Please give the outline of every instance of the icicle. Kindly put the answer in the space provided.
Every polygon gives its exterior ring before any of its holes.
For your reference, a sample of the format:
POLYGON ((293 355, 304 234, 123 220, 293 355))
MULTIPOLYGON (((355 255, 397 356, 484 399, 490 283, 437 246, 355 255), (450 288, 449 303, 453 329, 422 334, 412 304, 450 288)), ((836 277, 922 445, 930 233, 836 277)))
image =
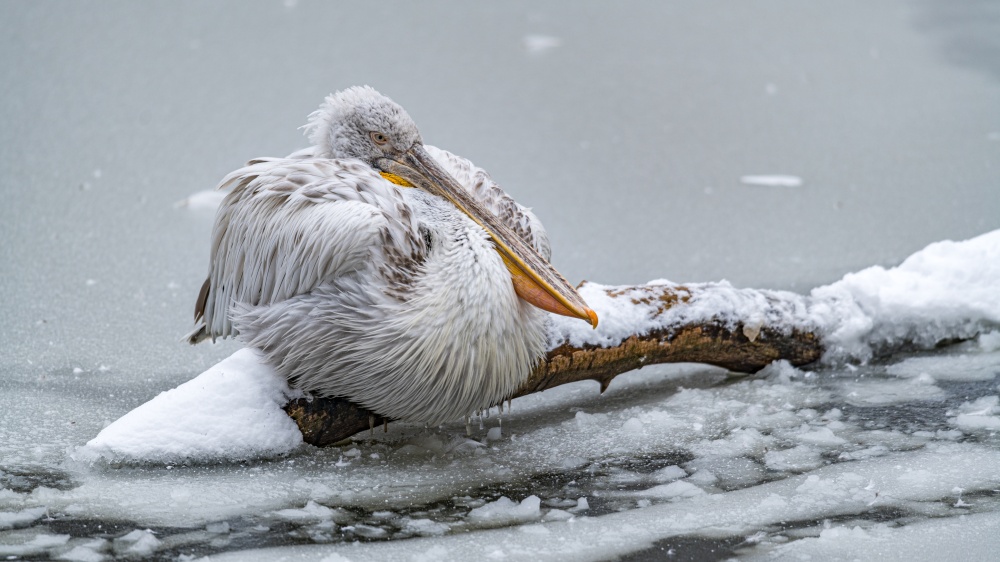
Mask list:
POLYGON ((387 433, 388 431, 388 420, 384 418, 383 419, 383 423, 384 433, 387 433))
POLYGON ((369 414, 370 435, 370 439, 374 439, 375 416, 371 414, 369 414))
POLYGON ((466 430, 467 436, 471 436, 471 416, 466 416, 466 430))
POLYGON ((484 429, 483 416, 482 410, 479 410, 478 414, 479 422, 479 429, 482 430, 484 429))

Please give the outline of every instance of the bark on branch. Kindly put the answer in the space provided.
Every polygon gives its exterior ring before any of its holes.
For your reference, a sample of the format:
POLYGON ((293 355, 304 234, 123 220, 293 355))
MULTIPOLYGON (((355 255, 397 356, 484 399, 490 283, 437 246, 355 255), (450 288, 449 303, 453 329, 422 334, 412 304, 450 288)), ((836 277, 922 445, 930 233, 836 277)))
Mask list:
MULTIPOLYGON (((823 350, 820 339, 804 320, 805 296, 767 291, 736 290, 726 285, 707 284, 697 286, 651 285, 602 289, 612 304, 609 309, 638 312, 653 324, 609 345, 574 345, 569 341, 560 341, 550 349, 533 373, 512 398, 583 380, 596 380, 604 392, 615 376, 651 364, 692 362, 709 364, 744 373, 756 372, 773 361, 783 359, 797 366, 812 363, 821 357, 823 350), (705 315, 706 302, 732 304, 734 297, 743 302, 729 311, 721 310, 718 316, 705 315), (753 312, 746 318, 737 317, 748 310, 753 312), (686 318, 702 318, 698 320, 675 321, 686 318)), ((343 399, 331 398, 304 398, 289 402, 284 409, 297 423, 307 443, 317 446, 327 446, 388 421, 343 399)))

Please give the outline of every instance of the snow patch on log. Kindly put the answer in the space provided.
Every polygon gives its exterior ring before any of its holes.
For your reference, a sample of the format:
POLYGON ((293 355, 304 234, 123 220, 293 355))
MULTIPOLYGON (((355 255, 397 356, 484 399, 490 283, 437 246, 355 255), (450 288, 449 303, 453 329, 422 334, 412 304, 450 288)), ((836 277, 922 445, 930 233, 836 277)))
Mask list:
POLYGON ((868 361, 880 350, 905 346, 929 348, 944 340, 972 338, 1000 324, 1000 229, 963 242, 946 241, 933 243, 892 269, 877 266, 846 275, 838 282, 814 289, 808 297, 790 292, 734 288, 729 282, 680 284, 660 279, 641 286, 609 286, 585 282, 579 291, 601 320, 596 330, 575 319, 553 316, 549 334, 549 350, 568 343, 574 347, 614 347, 631 336, 671 330, 690 324, 716 323, 728 329, 740 328, 752 342, 762 327, 787 335, 794 330, 814 332, 822 338, 825 362, 868 361))
POLYGON ((808 313, 807 298, 792 292, 734 288, 729 282, 677 284, 663 279, 636 286, 611 286, 585 282, 580 288, 580 294, 597 313, 600 321, 596 329, 574 319, 562 316, 552 316, 549 332, 549 350, 567 344, 576 347, 615 347, 634 335, 642 336, 654 331, 667 331, 691 324, 716 323, 730 330, 742 326, 746 331, 755 334, 764 326, 788 335, 795 328, 807 330, 817 328, 808 313))

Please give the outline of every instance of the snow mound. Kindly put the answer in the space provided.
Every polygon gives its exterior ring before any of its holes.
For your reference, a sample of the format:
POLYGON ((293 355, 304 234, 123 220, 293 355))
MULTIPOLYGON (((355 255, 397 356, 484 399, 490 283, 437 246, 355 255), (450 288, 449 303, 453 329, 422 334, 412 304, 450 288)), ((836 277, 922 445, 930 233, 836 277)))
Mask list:
POLYGON ((846 275, 841 281, 813 290, 810 311, 815 323, 823 328, 828 359, 870 359, 874 348, 907 340, 924 347, 930 347, 942 340, 954 338, 970 338, 1000 324, 1000 237, 1000 229, 962 242, 945 241, 934 243, 912 255, 897 267, 887 269, 877 266, 846 275))
POLYGON ((208 462, 225 459, 240 459, 273 456, 287 453, 302 443, 302 436, 294 422, 282 409, 292 392, 283 378, 261 362, 256 352, 250 349, 243 349, 217 364, 194 379, 161 394, 112 423, 73 455, 73 459, 90 462, 102 459, 113 462, 142 463, 208 462))

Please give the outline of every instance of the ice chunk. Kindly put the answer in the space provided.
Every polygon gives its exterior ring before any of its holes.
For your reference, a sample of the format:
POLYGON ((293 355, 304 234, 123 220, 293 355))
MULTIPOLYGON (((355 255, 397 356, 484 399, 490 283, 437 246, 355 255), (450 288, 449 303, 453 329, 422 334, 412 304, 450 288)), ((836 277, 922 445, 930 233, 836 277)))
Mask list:
POLYGON ((924 375, 938 381, 978 381, 993 380, 1000 372, 1000 353, 982 353, 980 354, 950 355, 942 355, 908 358, 898 363, 889 366, 886 370, 890 374, 910 378, 924 375))
POLYGON ((26 526, 41 518, 47 511, 47 507, 36 507, 13 512, 4 512, 0 511, 0 530, 26 526))
POLYGON ((506 524, 536 520, 541 517, 540 500, 537 496, 532 495, 517 503, 504 496, 495 501, 474 509, 470 511, 467 517, 468 521, 481 524, 506 524))
POLYGON ((671 483, 659 485, 645 490, 639 491, 635 494, 645 497, 660 499, 668 499, 673 500, 701 495, 705 493, 701 488, 685 481, 676 481, 671 483))
POLYGON ((355 535, 360 536, 365 538, 378 539, 384 538, 388 536, 388 532, 383 528, 375 526, 363 524, 357 524, 351 529, 355 535))
POLYGON ((542 518, 543 521, 566 521, 571 519, 575 517, 572 513, 558 508, 553 508, 548 511, 542 518))
POLYGON ((343 516, 337 510, 318 504, 314 501, 310 500, 302 509, 285 509, 272 512, 271 515, 277 518, 298 523, 319 521, 335 519, 344 520, 343 516))
POLYGON ((768 451, 764 456, 764 462, 768 469, 795 472, 803 472, 817 468, 823 465, 820 449, 807 445, 799 445, 790 449, 768 451))
POLYGON ((75 562, 102 562, 106 557, 102 554, 90 548, 80 545, 82 546, 77 546, 57 557, 57 560, 65 560, 75 562))
POLYGON ((118 554, 129 556, 149 556, 159 548, 161 543, 150 530, 142 530, 136 529, 129 533, 114 540, 113 545, 114 550, 118 554))
POLYGON ((829 427, 820 427, 812 428, 804 425, 801 432, 793 435, 793 438, 803 443, 822 446, 823 447, 833 447, 847 443, 844 439, 835 435, 829 427))
POLYGON ((407 518, 403 520, 402 531, 425 536, 438 536, 446 534, 450 529, 448 524, 436 522, 428 518, 411 519, 407 518))
POLYGON ((916 401, 930 401, 943 399, 946 395, 942 389, 935 385, 933 379, 926 375, 922 375, 913 379, 880 381, 849 382, 840 384, 841 392, 845 400, 852 405, 861 406, 873 406, 916 401))
POLYGON ((955 415, 948 420, 958 428, 971 431, 977 430, 1000 431, 1000 407, 1000 396, 993 395, 980 398, 972 402, 966 402, 961 405, 956 412, 949 412, 949 415, 955 415))
POLYGON ((683 469, 676 465, 671 465, 658 470, 651 474, 652 480, 659 483, 664 483, 683 478, 687 476, 687 472, 683 469))

